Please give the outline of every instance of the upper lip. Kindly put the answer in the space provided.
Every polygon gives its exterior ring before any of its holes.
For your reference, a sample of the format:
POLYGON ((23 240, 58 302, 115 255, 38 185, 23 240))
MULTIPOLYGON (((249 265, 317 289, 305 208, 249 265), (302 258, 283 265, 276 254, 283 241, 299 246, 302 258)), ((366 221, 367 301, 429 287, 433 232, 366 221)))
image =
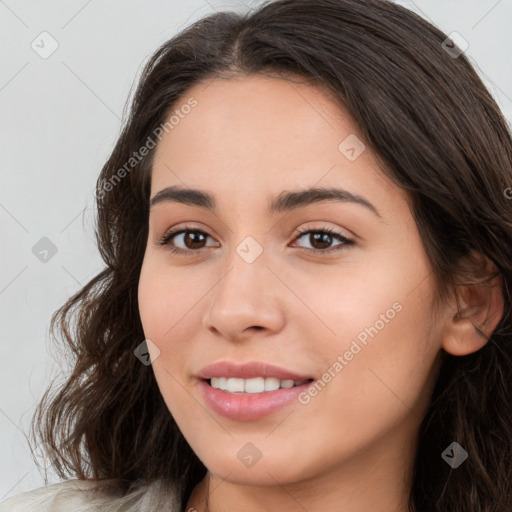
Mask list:
POLYGON ((311 376, 299 374, 280 367, 262 362, 250 362, 238 364, 228 361, 221 361, 208 365, 201 370, 197 376, 202 379, 209 379, 213 377, 240 378, 245 379, 259 377, 273 377, 282 380, 291 380, 298 381, 312 378, 311 376))

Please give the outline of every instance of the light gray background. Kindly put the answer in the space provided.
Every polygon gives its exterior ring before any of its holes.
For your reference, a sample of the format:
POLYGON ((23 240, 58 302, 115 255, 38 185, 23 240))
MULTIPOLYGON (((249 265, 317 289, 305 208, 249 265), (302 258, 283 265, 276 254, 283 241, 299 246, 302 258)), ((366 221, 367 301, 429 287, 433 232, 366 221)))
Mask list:
MULTIPOLYGON (((60 305, 94 276, 103 266, 95 244, 93 226, 94 186, 98 175, 118 136, 123 107, 143 63, 160 44, 194 21, 216 10, 243 9, 261 2, 224 2, 212 0, 168 1, 85 0, 36 2, 17 0, 0 1, 0 44, 4 51, 0 75, 0 140, 2 155, 0 202, 2 261, 0 275, 0 299, 2 346, 0 364, 0 430, 1 434, 0 499, 44 485, 43 472, 33 461, 25 436, 35 405, 51 380, 60 373, 48 332, 50 317, 60 305), (50 57, 43 59, 30 47, 43 31, 48 31, 60 46, 50 57), (45 236, 56 246, 57 252, 44 263, 31 250, 45 236)), ((512 32, 512 0, 405 0, 399 2, 422 15, 447 33, 458 31, 470 44, 466 51, 508 119, 512 122, 512 32)), ((50 470, 50 483, 60 481, 50 470)))

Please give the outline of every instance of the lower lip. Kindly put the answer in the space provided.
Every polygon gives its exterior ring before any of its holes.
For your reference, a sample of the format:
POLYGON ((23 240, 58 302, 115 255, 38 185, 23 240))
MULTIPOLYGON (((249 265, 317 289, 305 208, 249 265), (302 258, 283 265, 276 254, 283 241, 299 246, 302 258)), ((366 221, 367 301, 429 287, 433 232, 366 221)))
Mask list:
POLYGON ((298 395, 309 387, 312 382, 310 381, 299 386, 288 388, 281 388, 277 390, 259 393, 231 393, 211 387, 206 380, 200 380, 199 386, 204 399, 211 409, 220 415, 233 420, 244 421, 253 421, 270 415, 286 406, 297 399, 298 395))

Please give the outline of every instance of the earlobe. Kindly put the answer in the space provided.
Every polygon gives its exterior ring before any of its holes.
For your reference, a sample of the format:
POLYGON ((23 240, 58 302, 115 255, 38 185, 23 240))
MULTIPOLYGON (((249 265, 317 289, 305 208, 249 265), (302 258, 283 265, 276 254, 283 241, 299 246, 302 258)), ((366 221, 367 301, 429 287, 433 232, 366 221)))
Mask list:
POLYGON ((452 309, 448 317, 445 328, 442 345, 445 351, 453 355, 462 356, 478 351, 486 344, 502 318, 504 307, 502 288, 502 279, 493 263, 480 254, 472 253, 471 260, 483 263, 477 273, 473 271, 464 275, 471 275, 475 282, 458 285, 459 306, 452 309))

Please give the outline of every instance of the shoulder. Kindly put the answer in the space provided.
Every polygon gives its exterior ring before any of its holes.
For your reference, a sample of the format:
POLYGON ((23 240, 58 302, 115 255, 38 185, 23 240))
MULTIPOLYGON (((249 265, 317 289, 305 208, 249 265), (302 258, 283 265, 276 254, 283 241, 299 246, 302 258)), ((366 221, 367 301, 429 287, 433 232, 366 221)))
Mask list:
POLYGON ((115 480, 100 481, 75 479, 54 484, 32 490, 13 496, 0 504, 0 512, 133 512, 157 510, 160 505, 165 503, 170 511, 179 511, 181 506, 179 495, 179 489, 173 485, 168 486, 159 481, 148 484, 138 484, 132 485, 127 493, 122 494, 116 491, 102 492, 111 483, 115 484, 115 480))
POLYGON ((76 479, 61 482, 21 493, 10 498, 0 504, 0 512, 26 512, 39 511, 43 512, 47 511, 58 512, 66 510, 81 510, 87 502, 87 491, 97 487, 98 481, 76 479))

